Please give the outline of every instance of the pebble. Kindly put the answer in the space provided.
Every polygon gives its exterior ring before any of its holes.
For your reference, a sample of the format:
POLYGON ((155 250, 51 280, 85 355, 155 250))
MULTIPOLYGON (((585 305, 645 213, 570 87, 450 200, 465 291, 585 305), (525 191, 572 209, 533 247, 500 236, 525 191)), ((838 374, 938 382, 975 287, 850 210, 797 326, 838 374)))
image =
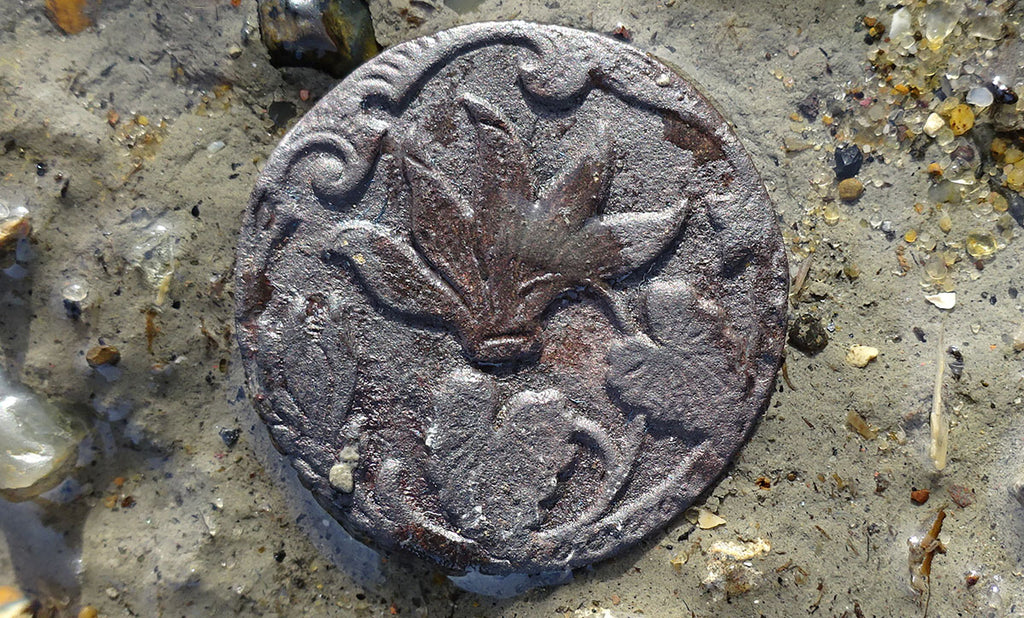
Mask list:
POLYGON ((921 489, 917 490, 913 490, 910 497, 913 502, 919 505, 925 504, 928 500, 930 496, 930 491, 927 489, 921 489))
POLYGON ((965 104, 959 104, 950 112, 949 125, 954 135, 958 136, 963 134, 970 130, 974 126, 975 118, 974 113, 970 106, 965 104))
POLYGON ((82 433, 73 418, 27 389, 9 383, 0 373, 0 488, 7 497, 19 500, 31 498, 53 487, 63 479, 65 473, 77 461, 78 445, 82 433), (24 457, 24 453, 31 453, 32 457, 24 457))
POLYGON ((1024 166, 1019 162, 1012 166, 1006 166, 1010 169, 1006 172, 1007 176, 1007 185, 1012 189, 1019 192, 1024 190, 1024 166))
POLYGON ((329 476, 329 481, 332 486, 345 493, 351 493, 354 488, 354 473, 359 461, 359 454, 357 449, 351 445, 343 448, 338 457, 340 461, 330 469, 329 476))
POLYGON ((891 38, 895 40, 911 32, 913 16, 907 7, 902 7, 893 13, 889 30, 891 38))
POLYGON ((966 102, 971 105, 981 108, 986 108, 994 103, 994 96, 988 88, 984 87, 976 87, 969 91, 966 98, 966 102))
POLYGON ((828 345, 828 334, 819 319, 809 314, 804 314, 797 318, 790 327, 788 335, 789 344, 795 348, 807 354, 812 355, 818 353, 828 345))
POLYGON ((1015 104, 1018 100, 1018 96, 1013 89, 1002 83, 997 76, 988 86, 988 87, 993 94, 997 102, 1001 104, 1015 104))
POLYGON ((851 202, 857 200, 862 194, 864 190, 864 186, 862 182, 856 178, 846 178, 839 182, 838 187, 838 193, 840 198, 844 201, 851 202))
POLYGON ((31 611, 32 604, 21 590, 16 587, 4 585, 0 587, 0 617, 7 618, 25 617, 39 615, 31 611))
POLYGON ((983 231, 973 231, 967 235, 965 242, 965 246, 968 253, 975 258, 986 258, 994 254, 997 249, 997 242, 995 237, 990 233, 983 231))
POLYGON ((220 140, 216 140, 208 144, 207 148, 206 148, 209 154, 213 154, 218 152, 225 147, 225 142, 220 140))
POLYGON ((834 154, 835 166, 834 166, 836 177, 841 180, 854 177, 858 174, 861 169, 863 162, 863 153, 857 145, 853 144, 842 147, 836 149, 834 154))
POLYGON ((18 241, 28 236, 31 232, 31 225, 27 216, 20 217, 0 222, 0 256, 14 248, 18 241))
POLYGON ((236 428, 232 429, 224 428, 219 431, 221 439, 228 448, 233 448, 237 443, 240 437, 241 433, 240 429, 236 428))
POLYGON ((94 368, 104 365, 116 366, 121 360, 121 355, 119 351, 116 347, 108 345, 102 345, 100 346, 95 346, 88 351, 86 355, 86 359, 89 365, 94 368))
POLYGON ((85 606, 78 612, 78 618, 98 618, 99 614, 97 609, 92 606, 85 606))
POLYGON ((321 0, 317 2, 295 2, 288 0, 258 0, 256 8, 261 38, 269 54, 271 63, 276 67, 293 66, 313 67, 339 79, 363 62, 379 52, 367 3, 344 0, 321 0))
POLYGON ((923 129, 924 133, 930 137, 935 137, 938 132, 945 126, 945 122, 939 114, 932 112, 926 120, 923 129))
POLYGON ((61 290, 61 295, 64 301, 79 303, 83 301, 87 298, 89 291, 88 284, 81 280, 73 279, 64 284, 61 290))
POLYGON ((879 351, 876 347, 855 344, 850 347, 845 358, 846 362, 851 366, 861 368, 865 367, 878 356, 879 351))

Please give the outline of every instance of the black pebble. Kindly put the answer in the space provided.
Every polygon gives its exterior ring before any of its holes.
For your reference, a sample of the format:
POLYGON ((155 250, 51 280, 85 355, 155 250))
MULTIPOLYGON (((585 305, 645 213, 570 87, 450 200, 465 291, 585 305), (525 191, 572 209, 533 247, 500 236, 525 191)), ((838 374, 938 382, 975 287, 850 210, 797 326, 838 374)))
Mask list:
POLYGON ((219 433, 222 440, 228 448, 233 448, 238 442, 240 435, 240 429, 228 429, 221 429, 219 433))
POLYGON ((840 180, 851 178, 857 175, 861 169, 864 159, 863 154, 856 144, 846 146, 835 149, 835 166, 834 166, 836 177, 840 180))
POLYGON ((64 309, 68 318, 75 321, 79 320, 82 314, 82 308, 79 302, 65 299, 63 302, 64 309))
POLYGON ((1018 97, 1014 90, 1001 83, 992 82, 987 85, 987 87, 993 95, 996 102, 1002 104, 1016 104, 1018 97))
POLYGON ((819 319, 809 314, 804 314, 793 321, 788 334, 788 340, 790 345, 803 352, 810 355, 816 354, 826 347, 828 343, 828 336, 819 319))
POLYGON ((280 550, 273 553, 274 560, 279 563, 284 561, 286 554, 285 550, 280 550))
POLYGON ((295 105, 288 101, 274 101, 268 107, 268 115, 276 128, 282 128, 297 114, 297 109, 295 105))

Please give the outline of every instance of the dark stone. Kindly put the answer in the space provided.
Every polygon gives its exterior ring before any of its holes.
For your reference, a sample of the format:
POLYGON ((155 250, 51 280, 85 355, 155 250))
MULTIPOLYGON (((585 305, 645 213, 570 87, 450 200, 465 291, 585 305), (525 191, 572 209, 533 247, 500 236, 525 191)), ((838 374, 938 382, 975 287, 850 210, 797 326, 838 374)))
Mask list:
POLYGON ((927 341, 925 332, 919 326, 914 326, 912 330, 914 334, 918 341, 922 343, 926 343, 927 341))
POLYGON ((816 93, 810 93, 799 102, 797 104, 797 109, 799 113, 809 121, 814 121, 818 115, 820 107, 820 96, 816 93))
POLYGON ((789 330, 788 339, 790 345, 806 354, 813 355, 821 351, 827 346, 829 339, 826 331, 817 317, 809 314, 804 314, 794 320, 789 330))
POLYGON ((1018 100, 1018 96, 1012 88, 998 81, 994 81, 987 84, 987 88, 992 92, 995 102, 1001 104, 1015 104, 1018 100))
POLYGON ((774 209, 748 156, 726 122, 693 86, 654 58, 608 37, 552 26, 507 22, 465 26, 391 48, 353 73, 300 120, 267 161, 251 198, 240 236, 236 282, 236 326, 251 395, 278 448, 293 461, 300 480, 351 533, 384 549, 414 554, 451 572, 534 573, 579 567, 616 554, 667 524, 707 489, 728 465, 767 407, 785 342, 787 267, 774 209))
POLYGON ((854 177, 859 173, 864 159, 863 154, 858 146, 854 144, 836 148, 834 155, 835 162, 834 167, 837 179, 841 180, 854 177))
POLYGON ((363 62, 377 54, 380 49, 375 39, 369 10, 364 0, 259 0, 257 9, 261 38, 270 56, 271 63, 276 67, 292 66, 311 67, 325 72, 337 78, 343 77, 363 62))
POLYGON ((233 448, 237 443, 242 432, 238 428, 232 429, 222 428, 219 433, 220 436, 225 445, 229 448, 233 448))
POLYGON ((66 316, 70 319, 76 321, 80 319, 82 315, 82 305, 77 301, 63 299, 63 305, 66 316))
POLYGON ((1000 193, 1007 199, 1008 207, 1007 211, 1020 227, 1024 227, 1024 197, 1015 191, 1001 187, 999 187, 1000 193))
POLYGON ((275 101, 270 104, 267 110, 268 116, 273 123, 275 129, 283 129, 291 119, 295 117, 297 110, 296 105, 288 101, 275 101))

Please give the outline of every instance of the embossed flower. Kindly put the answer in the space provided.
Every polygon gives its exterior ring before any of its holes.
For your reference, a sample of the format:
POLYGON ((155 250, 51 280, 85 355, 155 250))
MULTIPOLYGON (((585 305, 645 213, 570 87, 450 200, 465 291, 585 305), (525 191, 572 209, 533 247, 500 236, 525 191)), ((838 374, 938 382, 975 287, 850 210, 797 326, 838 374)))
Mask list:
POLYGON ((409 140, 400 153, 402 171, 411 196, 409 207, 411 238, 407 241, 383 226, 362 220, 343 223, 337 231, 337 250, 348 258, 369 292, 392 309, 453 325, 469 357, 486 364, 511 360, 539 351, 540 316, 557 297, 571 290, 623 276, 656 257, 678 233, 684 219, 683 204, 657 212, 603 213, 612 180, 614 155, 611 140, 599 126, 591 142, 573 149, 573 156, 560 173, 539 189, 534 185, 529 151, 505 115, 485 100, 466 93, 457 100, 472 129, 476 153, 466 153, 466 168, 475 169, 478 185, 467 200, 431 162, 421 145, 409 140))

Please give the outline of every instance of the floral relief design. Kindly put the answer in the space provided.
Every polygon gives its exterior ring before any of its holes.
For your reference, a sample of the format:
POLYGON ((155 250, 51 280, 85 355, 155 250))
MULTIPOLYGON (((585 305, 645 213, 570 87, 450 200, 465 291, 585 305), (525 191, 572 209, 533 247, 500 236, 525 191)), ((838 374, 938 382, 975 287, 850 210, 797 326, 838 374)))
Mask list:
POLYGON ((613 179, 615 155, 613 141, 602 126, 596 127, 590 142, 577 148, 560 173, 539 189, 534 184, 529 150, 505 115, 486 100, 466 93, 456 100, 472 128, 476 152, 465 153, 465 167, 477 184, 466 200, 426 154, 424 145, 411 138, 398 147, 401 168, 411 199, 409 210, 411 237, 407 240, 385 226, 362 220, 344 222, 337 230, 335 247, 352 265, 369 293, 385 306, 401 312, 452 325, 468 356, 479 363, 497 363, 539 353, 540 316, 557 297, 577 288, 605 289, 607 281, 626 275, 659 255, 679 232, 685 218, 685 203, 653 212, 603 213, 613 179))
POLYGON ((605 513, 624 483, 635 458, 642 430, 639 426, 618 441, 612 439, 604 429, 573 410, 563 393, 556 389, 519 391, 502 404, 494 377, 470 368, 462 368, 452 373, 431 392, 432 412, 425 440, 430 455, 427 476, 436 488, 446 523, 459 536, 489 549, 505 546, 510 540, 559 531, 547 522, 552 504, 558 499, 558 486, 569 477, 579 448, 594 449, 604 464, 603 487, 591 495, 591 504, 567 525, 573 530, 605 513))
POLYGON ((609 368, 606 382, 613 399, 628 410, 644 415, 649 426, 655 431, 702 436, 718 433, 731 426, 744 427, 744 422, 730 418, 743 410, 738 397, 749 391, 749 372, 741 352, 744 348, 737 336, 724 326, 726 319, 722 309, 710 299, 702 298, 683 282, 651 284, 645 295, 645 317, 652 335, 638 334, 614 343, 608 353, 609 368))

